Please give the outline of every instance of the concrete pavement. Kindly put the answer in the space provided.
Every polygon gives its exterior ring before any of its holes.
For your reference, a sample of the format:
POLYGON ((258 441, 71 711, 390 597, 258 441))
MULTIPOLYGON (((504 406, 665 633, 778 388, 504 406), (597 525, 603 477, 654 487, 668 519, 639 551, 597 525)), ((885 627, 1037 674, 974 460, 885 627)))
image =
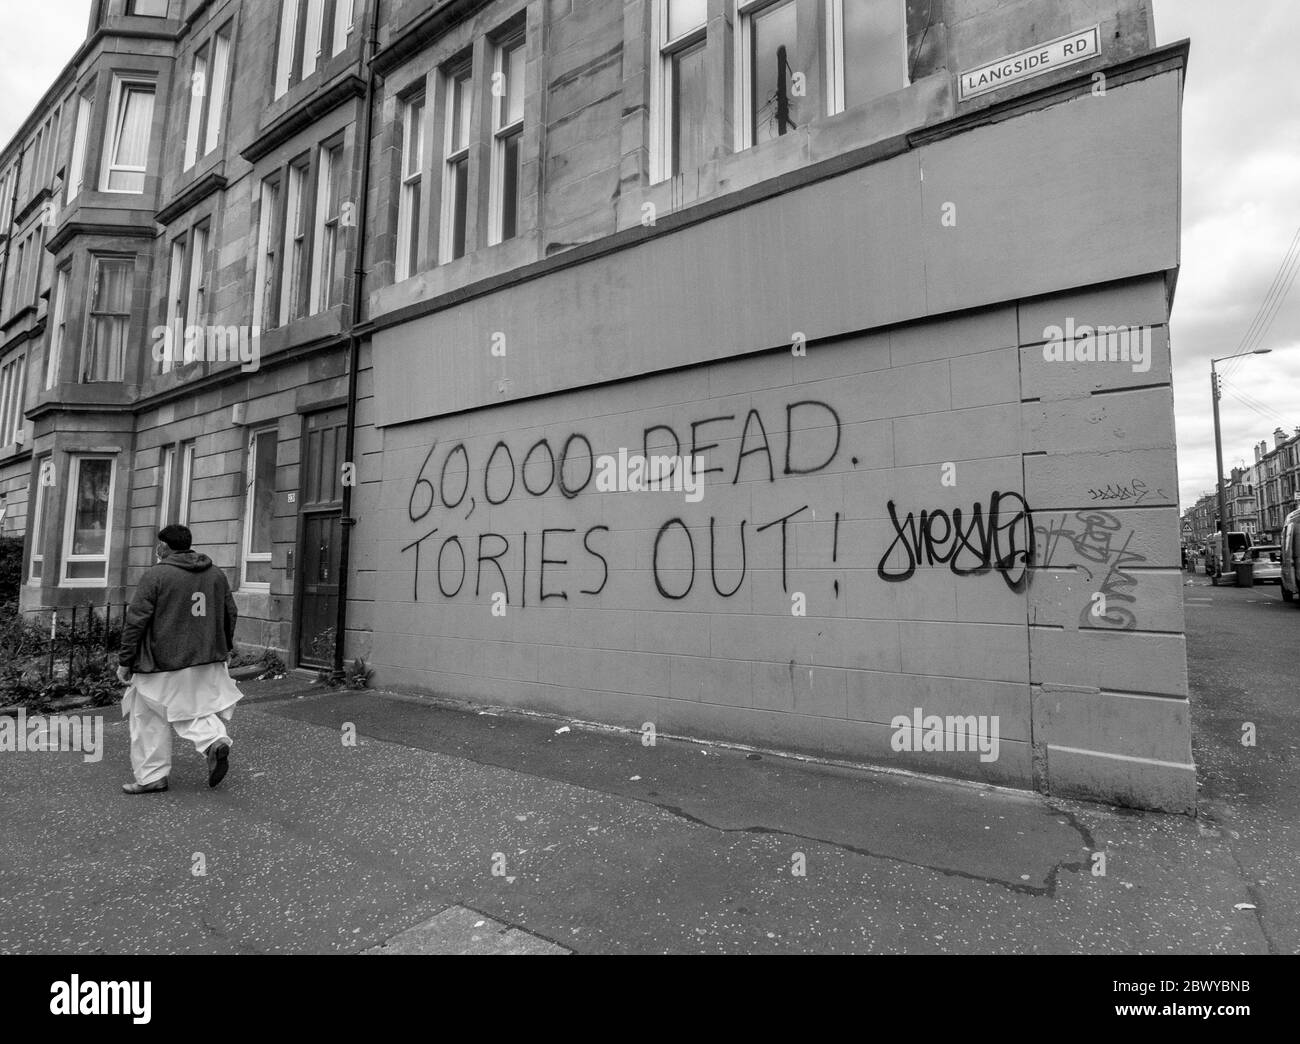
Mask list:
POLYGON ((1294 648, 1300 611, 1282 607, 1275 588, 1212 588, 1198 577, 1187 598, 1197 744, 1207 806, 1201 819, 1150 814, 917 777, 831 766, 662 738, 647 748, 637 734, 587 728, 548 718, 475 710, 389 694, 319 691, 242 705, 235 718, 231 774, 218 790, 207 790, 202 758, 179 745, 169 793, 128 799, 117 788, 128 775, 126 726, 111 709, 104 760, 88 764, 75 754, 0 754, 0 952, 997 952, 1296 952, 1297 781, 1290 766, 1300 739, 1286 654, 1258 666, 1261 633, 1270 648, 1294 648), (1240 747, 1241 721, 1259 724, 1260 746, 1240 747), (355 726, 357 745, 345 745, 345 722, 355 726), (1105 876, 1094 876, 1098 851, 1105 854, 1105 876))

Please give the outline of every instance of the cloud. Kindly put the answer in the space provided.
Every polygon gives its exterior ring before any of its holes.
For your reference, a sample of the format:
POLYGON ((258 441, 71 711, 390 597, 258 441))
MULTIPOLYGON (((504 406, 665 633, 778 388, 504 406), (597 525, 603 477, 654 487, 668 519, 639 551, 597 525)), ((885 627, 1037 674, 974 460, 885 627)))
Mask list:
MULTIPOLYGON (((1222 4, 1211 0, 1155 0, 1156 27, 1161 43, 1188 37, 1192 42, 1183 112, 1183 220, 1182 263, 1171 323, 1181 503, 1184 509, 1215 486, 1215 467, 1209 360, 1236 353, 1271 285, 1288 246, 1300 225, 1300 112, 1295 93, 1278 87, 1294 81, 1294 62, 1282 41, 1294 38, 1300 26, 1300 13, 1292 0, 1258 0, 1243 17, 1224 18, 1222 4)), ((1239 463, 1254 465, 1253 445, 1263 440, 1273 447, 1273 430, 1280 426, 1291 434, 1300 422, 1300 289, 1293 289, 1259 346, 1273 348, 1272 354, 1219 364, 1226 378, 1221 417, 1225 471, 1239 463)))
POLYGON ((0 147, 7 145, 85 38, 90 16, 90 0, 39 0, 29 3, 22 0, 5 0, 0 6, 0 147))

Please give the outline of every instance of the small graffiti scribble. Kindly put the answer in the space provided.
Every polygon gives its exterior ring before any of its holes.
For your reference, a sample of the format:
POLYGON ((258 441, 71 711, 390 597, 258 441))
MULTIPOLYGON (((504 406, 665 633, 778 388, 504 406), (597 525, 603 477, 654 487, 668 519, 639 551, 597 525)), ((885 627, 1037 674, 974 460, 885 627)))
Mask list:
POLYGON ((1104 596, 1105 611, 1094 616, 1095 600, 1089 599, 1079 614, 1079 626, 1120 630, 1136 629, 1136 618, 1129 606, 1137 601, 1131 590, 1136 586, 1136 578, 1125 569, 1145 563, 1146 558, 1130 549, 1134 535, 1131 529, 1121 538, 1124 526, 1114 514, 1101 511, 1080 511, 1072 519, 1066 514, 1037 528, 1043 553, 1042 562, 1044 566, 1079 569, 1088 581, 1101 580, 1094 592, 1104 596))

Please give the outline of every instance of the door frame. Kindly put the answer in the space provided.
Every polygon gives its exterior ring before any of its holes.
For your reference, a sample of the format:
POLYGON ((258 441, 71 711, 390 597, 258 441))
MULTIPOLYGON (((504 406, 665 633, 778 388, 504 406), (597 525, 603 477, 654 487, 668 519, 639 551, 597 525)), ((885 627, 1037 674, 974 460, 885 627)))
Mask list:
MULTIPOLYGON (((296 524, 293 590, 293 622, 291 637, 292 654, 290 666, 294 668, 321 669, 310 664, 302 664, 301 659, 301 642, 303 622, 302 606, 304 595, 304 583, 301 565, 304 555, 306 524, 306 519, 332 515, 342 518, 342 511, 340 507, 305 508, 298 512, 296 524)), ((327 669, 332 669, 332 665, 327 665, 327 669)))

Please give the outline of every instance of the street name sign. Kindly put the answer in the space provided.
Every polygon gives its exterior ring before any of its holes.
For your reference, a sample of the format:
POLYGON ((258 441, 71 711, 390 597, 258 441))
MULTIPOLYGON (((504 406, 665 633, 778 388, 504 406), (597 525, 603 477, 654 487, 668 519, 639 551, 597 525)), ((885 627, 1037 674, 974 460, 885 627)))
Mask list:
POLYGON ((959 80, 959 101, 965 101, 978 96, 1097 56, 1100 52, 1100 25, 1052 40, 963 73, 959 80))

